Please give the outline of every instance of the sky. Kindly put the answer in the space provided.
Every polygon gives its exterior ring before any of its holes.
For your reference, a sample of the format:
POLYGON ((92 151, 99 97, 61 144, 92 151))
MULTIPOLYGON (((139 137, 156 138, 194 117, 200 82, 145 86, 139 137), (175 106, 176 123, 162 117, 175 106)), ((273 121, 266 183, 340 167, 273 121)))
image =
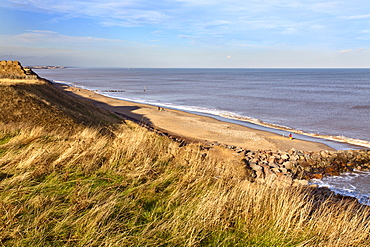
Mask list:
POLYGON ((370 68, 370 0, 300 0, 144 0, 0 0, 0 60, 18 60, 24 65, 45 65, 87 67, 202 68, 370 68))

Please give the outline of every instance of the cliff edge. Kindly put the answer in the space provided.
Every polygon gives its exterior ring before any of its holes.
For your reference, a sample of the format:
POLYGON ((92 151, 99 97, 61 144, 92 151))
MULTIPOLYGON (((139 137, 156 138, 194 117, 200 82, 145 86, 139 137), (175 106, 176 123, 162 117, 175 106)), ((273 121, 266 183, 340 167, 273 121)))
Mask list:
POLYGON ((64 131, 69 131, 87 127, 108 128, 113 124, 122 122, 119 118, 110 113, 95 106, 91 103, 66 94, 57 88, 49 81, 41 78, 31 70, 24 69, 18 61, 1 61, 0 86, 0 124, 13 124, 31 127, 35 127, 39 126, 51 131, 57 129, 64 131))
POLYGON ((18 61, 6 61, 2 60, 4 61, 0 61, 0 78, 17 79, 22 79, 33 80, 38 79, 38 78, 37 74, 32 71, 31 69, 23 68, 20 62, 18 61))

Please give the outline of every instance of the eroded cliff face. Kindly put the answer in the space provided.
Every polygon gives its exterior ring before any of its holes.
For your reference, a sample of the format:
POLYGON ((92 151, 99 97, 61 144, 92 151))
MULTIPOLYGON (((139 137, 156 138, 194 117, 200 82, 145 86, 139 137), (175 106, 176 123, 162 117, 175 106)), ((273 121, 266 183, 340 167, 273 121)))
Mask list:
POLYGON ((18 61, 0 61, 0 78, 17 79, 27 79, 29 80, 38 79, 38 77, 31 69, 23 68, 20 62, 18 61))

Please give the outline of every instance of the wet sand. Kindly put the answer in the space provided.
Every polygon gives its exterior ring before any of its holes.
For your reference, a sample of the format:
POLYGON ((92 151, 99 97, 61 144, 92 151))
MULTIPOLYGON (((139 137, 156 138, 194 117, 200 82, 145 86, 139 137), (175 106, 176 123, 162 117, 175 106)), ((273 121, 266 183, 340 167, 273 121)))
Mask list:
POLYGON ((144 123, 164 132, 195 142, 210 143, 216 142, 223 144, 231 145, 244 148, 250 150, 288 150, 293 148, 297 150, 308 151, 335 150, 321 143, 311 142, 295 139, 291 140, 287 137, 280 136, 280 135, 265 131, 257 130, 236 124, 220 121, 210 117, 198 115, 182 111, 170 109, 159 110, 159 108, 155 106, 120 100, 104 96, 92 91, 68 86, 62 84, 54 83, 54 85, 69 94, 88 100, 98 107, 112 112, 122 117, 144 123))

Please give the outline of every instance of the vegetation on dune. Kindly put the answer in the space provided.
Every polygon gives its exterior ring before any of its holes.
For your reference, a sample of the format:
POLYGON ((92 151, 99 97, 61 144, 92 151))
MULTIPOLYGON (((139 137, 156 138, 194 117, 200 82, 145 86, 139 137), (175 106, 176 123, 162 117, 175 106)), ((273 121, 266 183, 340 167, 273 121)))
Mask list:
POLYGON ((76 128, 82 129, 87 126, 92 127, 96 127, 107 128, 109 124, 122 122, 113 115, 107 112, 101 110, 89 102, 80 100, 66 94, 58 90, 47 81, 43 80, 39 80, 31 83, 25 81, 17 83, 2 83, 0 80, 0 123, 9 123, 28 126, 39 126, 49 130, 59 129, 61 131, 67 131, 76 130, 76 128))
POLYGON ((329 198, 321 202, 315 201, 310 189, 297 187, 273 188, 247 181, 244 164, 239 157, 229 150, 218 148, 204 150, 198 145, 181 146, 168 138, 161 137, 131 122, 118 123, 112 116, 80 100, 68 98, 69 103, 63 103, 64 96, 51 87, 36 89, 22 84, 11 88, 1 87, 4 96, 0 102, 0 107, 6 107, 8 116, 0 119, 0 243, 4 246, 370 246, 370 209, 351 202, 333 203, 329 198), (55 120, 36 122, 47 114, 55 120), (21 118, 15 118, 16 113, 22 114, 27 111, 28 115, 21 118), (63 121, 69 121, 70 125, 62 125, 63 121), (33 110, 28 106, 34 106, 38 111, 33 110), (27 105, 20 102, 27 99, 27 105))
POLYGON ((103 136, 96 130, 87 128, 70 136, 47 132, 40 128, 18 130, 5 125, 1 131, 0 162, 0 241, 5 246, 197 246, 205 245, 216 246, 369 246, 369 210, 354 204, 334 204, 329 201, 318 204, 311 198, 309 190, 294 188, 270 188, 243 180, 244 175, 242 164, 217 152, 201 150, 198 146, 178 147, 178 144, 130 123, 116 130, 116 137, 103 136))

